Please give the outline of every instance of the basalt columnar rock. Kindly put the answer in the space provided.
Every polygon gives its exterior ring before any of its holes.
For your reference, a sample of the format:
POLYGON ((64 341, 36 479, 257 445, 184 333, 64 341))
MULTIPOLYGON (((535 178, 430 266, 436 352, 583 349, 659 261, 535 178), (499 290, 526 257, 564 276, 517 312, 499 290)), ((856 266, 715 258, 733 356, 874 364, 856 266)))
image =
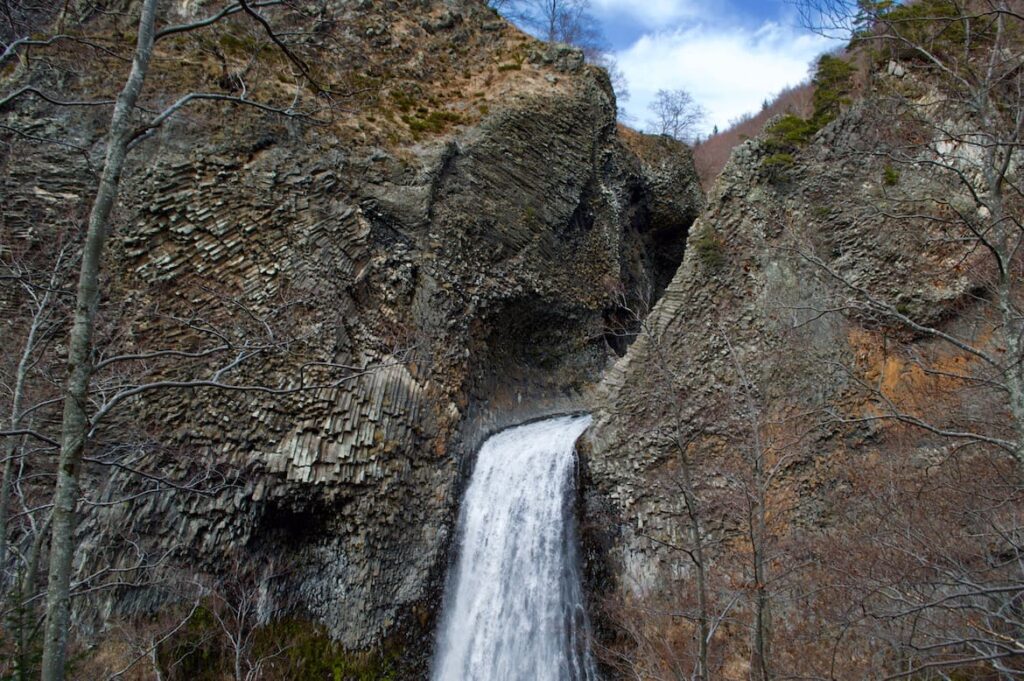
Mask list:
MULTIPOLYGON (((109 256, 101 336, 122 351, 201 350, 223 334, 235 343, 227 360, 246 354, 246 339, 279 344, 278 351, 243 360, 216 378, 234 385, 275 387, 277 393, 201 388, 154 390, 113 413, 95 434, 94 460, 134 453, 119 467, 90 467, 85 496, 111 504, 86 507, 79 532, 83 570, 133 566, 139 555, 161 556, 160 565, 140 572, 140 586, 101 593, 80 610, 83 631, 123 612, 147 611, 174 597, 161 581, 175 574, 224 574, 236 566, 287 574, 274 585, 273 606, 320 622, 348 648, 363 649, 404 628, 421 633, 436 607, 462 481, 477 443, 494 429, 546 413, 577 408, 622 344, 608 345, 606 323, 623 291, 651 302, 660 295, 682 257, 682 243, 703 201, 687 148, 673 141, 621 135, 608 77, 571 48, 545 46, 519 34, 479 3, 354 3, 347 10, 366 54, 392 55, 402 30, 419 31, 422 50, 403 62, 405 80, 377 101, 401 101, 400 92, 432 79, 430 45, 458 45, 457 31, 490 84, 487 102, 445 129, 386 140, 365 133, 382 114, 370 108, 355 113, 364 133, 305 126, 240 109, 193 127, 176 122, 140 146, 126 175, 109 256), (153 478, 140 478, 132 469, 201 488, 204 495, 153 487, 153 478), (499 70, 509 44, 524 58, 499 70)), ((29 244, 50 238, 60 210, 89 198, 94 181, 86 164, 59 149, 20 142, 6 149, 2 204, 5 232, 29 244)), ((18 109, 11 119, 59 122, 88 140, 88 118, 48 109, 18 109)), ((188 363, 190 378, 210 377, 224 357, 188 363)), ((146 380, 177 377, 182 367, 158 365, 146 380)))

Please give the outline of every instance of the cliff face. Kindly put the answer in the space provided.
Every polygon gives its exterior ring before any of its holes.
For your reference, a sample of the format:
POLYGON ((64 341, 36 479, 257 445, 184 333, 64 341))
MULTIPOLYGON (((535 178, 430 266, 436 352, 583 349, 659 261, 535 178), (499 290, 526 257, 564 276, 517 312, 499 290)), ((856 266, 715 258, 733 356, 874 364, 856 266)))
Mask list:
MULTIPOLYGON (((740 386, 744 373, 758 396, 758 410, 814 410, 842 401, 853 377, 844 369, 866 359, 889 332, 891 342, 928 346, 928 338, 892 330, 867 313, 827 314, 852 285, 876 300, 898 301, 899 309, 926 324, 955 326, 983 274, 965 265, 955 277, 935 278, 935 266, 974 256, 956 248, 939 248, 925 231, 892 228, 891 207, 909 196, 954 190, 930 172, 905 172, 894 189, 884 179, 885 164, 866 155, 851 155, 852 144, 872 142, 879 115, 865 104, 854 109, 820 133, 783 178, 766 169, 764 142, 754 139, 738 147, 710 195, 705 210, 690 231, 684 261, 629 351, 608 370, 601 384, 599 422, 588 434, 593 451, 589 462, 597 485, 638 524, 666 522, 654 508, 666 501, 646 491, 645 477, 674 456, 671 438, 681 422, 705 426, 711 419, 722 422, 721 430, 748 430, 740 386), (681 393, 677 401, 650 399, 664 393, 666 380, 681 393)), ((829 458, 827 444, 813 456, 821 464, 829 458)), ((626 539, 621 546, 647 553, 626 539)), ((810 502, 813 484, 805 488, 810 502)))
MULTIPOLYGON (((350 10, 368 57, 400 50, 398 26, 408 24, 425 40, 416 68, 430 81, 424 59, 433 44, 456 44, 458 32, 489 78, 504 78, 496 100, 447 130, 380 144, 365 110, 358 113, 364 133, 286 123, 239 109, 166 129, 141 146, 126 177, 109 258, 101 335, 123 352, 202 351, 212 341, 230 344, 229 353, 151 365, 142 372, 148 380, 211 378, 238 386, 271 386, 275 391, 174 388, 146 393, 99 428, 91 457, 120 461, 119 467, 91 467, 85 495, 114 503, 85 510, 79 532, 84 569, 136 566, 140 553, 160 566, 141 571, 140 586, 94 599, 101 611, 146 610, 176 597, 164 579, 195 573, 275 573, 272 606, 320 620, 347 647, 363 648, 404 627, 421 632, 437 605, 462 478, 481 439, 494 429, 534 416, 578 407, 614 353, 604 336, 620 290, 653 300, 676 270, 683 240, 702 200, 687 148, 667 140, 620 139, 608 77, 568 47, 546 48, 516 33, 483 6, 471 2, 383 7, 358 2, 350 10), (496 70, 508 43, 526 55, 516 69, 496 70), (140 469, 203 491, 186 493, 135 475, 140 469), (246 351, 274 345, 251 361, 246 351)), ((58 148, 19 143, 7 149, 2 203, 5 232, 36 245, 52 237, 57 214, 89 198, 93 180, 86 165, 58 148)), ((48 112, 87 139, 89 120, 48 112)))
MULTIPOLYGON (((946 465, 973 468, 976 478, 940 492, 940 499, 980 492, 991 470, 1011 470, 1006 454, 974 451, 932 424, 988 423, 984 412, 1006 414, 996 393, 959 388, 952 379, 966 376, 977 359, 937 337, 937 330, 1002 353, 991 337, 998 324, 982 292, 991 274, 984 253, 951 235, 942 205, 986 217, 955 178, 935 171, 935 158, 963 172, 974 173, 966 151, 920 143, 925 124, 887 107, 893 91, 916 91, 915 116, 938 100, 925 78, 912 83, 902 67, 874 75, 873 92, 825 128, 778 170, 763 139, 738 146, 689 234, 684 262, 643 325, 642 334, 602 380, 594 426, 585 436, 588 487, 583 515, 596 603, 613 602, 602 617, 609 642, 624 634, 637 658, 661 646, 692 665, 696 597, 691 512, 699 516, 713 614, 725 612, 711 659, 723 679, 749 674, 755 593, 771 592, 774 669, 813 675, 831 668, 835 678, 860 678, 865 669, 883 670, 890 662, 878 639, 898 635, 835 615, 853 604, 859 579, 879 585, 891 555, 915 546, 920 562, 948 560, 949 545, 913 543, 911 533, 927 534, 911 509, 924 512, 940 528, 935 537, 954 536, 972 522, 925 495, 945 484, 946 465), (920 156, 894 170, 886 150, 920 145, 920 156), (760 582, 753 572, 752 536, 760 542, 770 580, 760 582), (684 498, 684 485, 691 485, 698 501, 691 509, 684 498), (878 529, 891 523, 906 534, 892 538, 878 529), (765 527, 757 537, 757 506, 766 509, 765 527), (918 324, 917 331, 895 321, 899 315, 918 324), (689 613, 682 619, 652 614, 689 613)), ((929 124, 940 130, 950 113, 928 109, 929 124)), ((656 652, 635 667, 654 674, 656 652)), ((911 568, 902 563, 886 585, 904 578, 911 568)), ((1008 422, 999 431, 1012 439, 1008 422)))
MULTIPOLYGON (((667 491, 677 474, 678 442, 683 442, 694 462, 698 490, 731 487, 735 453, 745 450, 755 416, 746 409, 740 373, 748 373, 758 395, 758 409, 806 411, 822 407, 843 391, 844 379, 827 368, 845 354, 846 331, 836 318, 822 317, 783 337, 796 310, 825 309, 828 299, 823 281, 798 251, 820 240, 823 218, 836 206, 825 187, 831 179, 816 174, 828 166, 826 146, 816 149, 823 157, 806 176, 791 177, 783 187, 767 178, 760 167, 765 154, 757 140, 739 146, 708 199, 708 207, 691 230, 684 261, 662 298, 652 310, 638 339, 607 373, 601 385, 600 404, 594 426, 588 433, 588 470, 592 484, 587 513, 599 517, 610 514, 621 523, 602 523, 593 539, 607 550, 614 582, 624 590, 647 596, 670 593, 673 578, 692 579, 688 558, 672 548, 669 538, 685 536, 680 494, 667 491), (619 528, 610 535, 603 527, 619 528)), ((799 474, 785 483, 801 490, 801 500, 810 504, 813 496, 827 496, 826 451, 803 454, 799 474)), ((741 509, 712 496, 705 509, 708 532, 729 535, 743 532, 741 509)), ((859 228, 848 236, 866 240, 864 254, 881 245, 859 228)))

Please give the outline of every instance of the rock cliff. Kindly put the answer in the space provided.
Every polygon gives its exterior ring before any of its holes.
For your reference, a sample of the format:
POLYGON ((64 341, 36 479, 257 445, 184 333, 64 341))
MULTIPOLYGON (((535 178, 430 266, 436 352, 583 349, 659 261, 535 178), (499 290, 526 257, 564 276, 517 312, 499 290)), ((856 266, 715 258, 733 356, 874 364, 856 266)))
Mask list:
MULTIPOLYGON (((690 231, 682 265, 642 326, 643 332, 602 381, 594 425, 585 436, 588 491, 583 512, 595 604, 615 603, 604 614, 606 643, 628 638, 631 653, 662 650, 661 662, 684 659, 692 665, 695 573, 684 484, 692 484, 706 552, 709 592, 722 618, 712 662, 723 679, 748 675, 754 594, 771 589, 775 670, 814 675, 831 665, 833 678, 860 678, 866 669, 881 670, 890 662, 868 642, 881 635, 831 618, 852 602, 852 591, 842 592, 834 611, 822 604, 860 568, 857 556, 883 564, 857 525, 876 512, 890 514, 881 525, 902 514, 917 502, 871 507, 885 496, 872 486, 911 484, 917 495, 938 481, 960 452, 959 442, 915 425, 978 420, 1006 409, 990 392, 973 391, 968 395, 943 381, 965 376, 972 356, 937 337, 935 330, 986 345, 998 324, 983 294, 988 275, 984 254, 971 247, 969 239, 951 239, 941 205, 984 216, 957 178, 935 171, 935 158, 957 169, 973 173, 965 156, 922 142, 922 130, 940 130, 948 113, 929 112, 931 129, 920 122, 922 108, 938 101, 926 79, 902 69, 874 72, 871 90, 793 155, 775 159, 764 138, 739 145, 708 198, 705 210, 690 231), (751 536, 759 503, 768 510, 762 548, 773 581, 759 584, 754 574, 751 536), (894 92, 914 92, 917 119, 890 106, 894 92), (891 149, 922 149, 896 173, 891 149), (684 483, 683 456, 692 479, 684 483)), ((1006 455, 978 456, 968 466, 1004 470, 1006 455)), ((931 506, 934 519, 954 534, 962 519, 931 506)), ((658 652, 636 663, 654 674, 658 652)))
MULTIPOLYGON (((193 356, 140 369, 147 380, 214 378, 240 386, 272 387, 274 392, 193 387, 146 392, 100 426, 89 457, 118 465, 90 467, 81 529, 83 570, 136 567, 137 584, 92 598, 80 621, 97 625, 121 612, 149 612, 175 597, 166 580, 188 574, 227 574, 238 566, 281 573, 266 608, 315 619, 348 648, 364 649, 397 632, 425 633, 436 606, 460 490, 473 451, 486 433, 529 417, 581 407, 604 368, 625 346, 609 331, 622 291, 653 303, 682 258, 682 243, 703 201, 687 148, 673 141, 620 133, 608 77, 566 46, 547 47, 518 33, 480 3, 468 2, 350 3, 340 17, 355 56, 388 65, 393 81, 367 80, 376 92, 338 126, 319 127, 227 107, 180 120, 141 144, 126 175, 109 259, 101 336, 117 353, 192 352, 193 356), (487 79, 486 105, 451 105, 458 121, 426 132, 381 108, 406 106, 410 97, 445 101, 426 90, 437 85, 450 50, 458 50, 470 88, 487 79), (222 340, 232 348, 226 359, 198 355, 222 340), (246 349, 276 347, 250 361, 246 349), (511 52, 515 68, 498 69, 511 52), (190 482, 201 494, 174 489, 190 482)), ((4 153, 2 228, 29 249, 56 237, 55 226, 91 196, 95 147, 83 158, 58 147, 12 138, 4 153)), ((7 116, 44 134, 61 126, 87 147, 96 143, 89 115, 22 106, 7 116)))

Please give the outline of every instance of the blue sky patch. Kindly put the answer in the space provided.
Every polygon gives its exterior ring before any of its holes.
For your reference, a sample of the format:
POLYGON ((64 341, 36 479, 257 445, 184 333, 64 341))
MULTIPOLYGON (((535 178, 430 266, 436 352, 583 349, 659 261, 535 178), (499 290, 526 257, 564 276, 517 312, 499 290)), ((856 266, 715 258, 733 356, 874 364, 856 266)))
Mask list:
POLYGON ((642 129, 647 127, 648 107, 658 89, 686 89, 709 113, 704 132, 716 125, 722 128, 744 113, 757 111, 763 101, 788 86, 797 84, 807 77, 809 65, 820 53, 840 47, 839 43, 814 34, 800 26, 795 10, 786 0, 726 0, 712 3, 695 0, 649 0, 645 2, 629 2, 625 0, 592 0, 593 10, 629 83, 630 98, 619 104, 628 123, 642 129))

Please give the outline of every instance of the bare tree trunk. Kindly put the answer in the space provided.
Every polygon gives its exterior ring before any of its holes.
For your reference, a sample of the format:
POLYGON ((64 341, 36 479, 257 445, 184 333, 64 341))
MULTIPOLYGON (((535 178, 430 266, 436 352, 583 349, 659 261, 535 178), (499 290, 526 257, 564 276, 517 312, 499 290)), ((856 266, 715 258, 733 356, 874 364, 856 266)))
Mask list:
POLYGON ((749 423, 751 440, 748 454, 753 490, 747 490, 748 519, 748 529, 751 546, 755 595, 750 674, 755 681, 769 681, 770 639, 770 598, 768 593, 765 556, 767 539, 766 505, 768 492, 765 465, 766 449, 762 432, 761 412, 755 399, 755 389, 725 329, 720 328, 741 384, 742 396, 745 402, 746 416, 749 423))
POLYGON ((153 645, 149 653, 150 657, 151 667, 154 675, 155 681, 164 681, 163 673, 160 666, 158 650, 159 646, 157 645, 153 645))
MULTIPOLYGON (((7 574, 4 570, 7 559, 7 537, 8 531, 7 522, 14 466, 13 465, 17 450, 15 436, 10 436, 2 452, 4 459, 2 479, 0 483, 0 598, 6 593, 7 583, 7 574)), ((21 390, 23 383, 20 365, 15 383, 12 414, 20 413, 21 390)), ((12 416, 10 430, 14 431, 18 429, 18 420, 16 416, 12 416)))
POLYGON ((680 452, 680 470, 683 495, 687 513, 691 546, 691 558, 694 566, 698 605, 698 678, 702 681, 709 681, 708 654, 710 631, 710 623, 702 529, 699 504, 693 487, 689 461, 687 457, 684 443, 676 441, 680 452))
POLYGON ((28 681, 32 665, 31 642, 33 631, 37 624, 33 615, 35 608, 31 606, 26 606, 24 602, 33 597, 37 589, 36 579, 39 567, 39 562, 46 536, 50 528, 52 514, 48 514, 46 519, 38 529, 30 549, 26 566, 18 587, 17 597, 21 605, 17 611, 17 615, 20 619, 17 629, 18 646, 17 681, 28 681))
POLYGON ((750 512, 750 536, 754 577, 755 599, 755 618, 753 630, 753 639, 751 667, 751 676, 758 681, 769 681, 770 612, 770 603, 767 585, 765 558, 765 540, 767 532, 765 507, 766 497, 763 466, 763 454, 759 450, 755 453, 754 468, 754 477, 755 495, 750 512))
MULTIPOLYGON (((1006 159, 1000 159, 998 155, 999 145, 991 145, 986 152, 985 172, 986 190, 984 194, 984 206, 989 212, 988 221, 996 235, 992 244, 999 260, 999 278, 996 292, 1002 333, 1006 346, 1006 367, 1005 386, 1017 445, 1014 453, 1018 466, 1024 467, 1024 379, 1021 361, 1024 351, 1021 345, 1021 317, 1015 306, 1014 258, 1020 237, 1016 237, 1007 227, 1002 188, 1013 150, 1005 149, 1006 159)), ((989 130, 993 129, 987 94, 983 92, 981 105, 984 127, 989 130)), ((1001 16, 999 25, 1002 30, 1001 16)))
MULTIPOLYGON (((1006 254, 1006 269, 1000 273, 997 294, 1001 330, 1005 341, 1007 361, 1005 383, 1016 443, 1015 457, 1018 466, 1024 469, 1024 377, 1022 373, 1021 359, 1024 355, 1024 348, 1021 344, 1021 318, 1014 305, 1014 286, 1013 255, 1016 248, 1012 245, 1009 236, 1005 234, 1006 228, 1001 226, 1004 231, 1002 252, 1006 254)), ((993 224, 1001 225, 1004 220, 1001 194, 997 186, 989 192, 989 207, 993 224)))
POLYGON ((238 644, 234 646, 234 681, 245 681, 242 672, 242 661, 243 647, 240 642, 241 640, 241 631, 239 631, 238 644))
POLYGON ((634 312, 634 317, 649 340, 657 357, 657 367, 664 383, 664 399, 674 401, 674 443, 679 455, 679 476, 678 487, 682 494, 685 506, 690 548, 686 553, 694 567, 695 584, 697 599, 698 644, 696 678, 702 681, 709 681, 710 673, 708 660, 711 634, 710 600, 708 594, 707 566, 704 549, 701 503, 693 483, 692 466, 687 452, 690 442, 683 439, 683 433, 687 431, 675 384, 675 378, 670 360, 665 354, 662 337, 649 327, 650 310, 645 318, 634 312))
POLYGON ((109 231, 109 218, 118 193, 121 175, 132 133, 132 113, 143 86, 153 49, 156 11, 159 0, 143 0, 136 49, 129 77, 116 102, 112 116, 107 152, 98 190, 91 210, 81 264, 73 326, 68 340, 68 378, 65 394, 62 428, 62 442, 54 501, 54 511, 47 592, 42 681, 62 681, 65 673, 65 661, 70 625, 70 602, 69 585, 74 552, 75 509, 79 474, 89 423, 86 407, 93 366, 93 329, 99 301, 99 272, 104 247, 109 231))
MULTIPOLYGON (((1011 361, 1008 367, 1006 381, 1009 393, 1009 402, 1017 444, 1015 455, 1019 467, 1024 468, 1024 380, 1021 375, 1021 367, 1018 361, 1011 361)), ((1001 318, 1006 338, 1007 356, 1019 360, 1022 356, 1022 351, 1018 316, 1014 312, 1011 302, 1012 289, 1009 272, 1000 283, 999 297, 1001 318)))
MULTIPOLYGON (((1020 239, 1013 228, 1007 225, 1003 196, 1003 188, 1019 136, 1022 113, 1017 111, 1017 130, 1009 133, 1009 144, 988 144, 985 149, 983 206, 988 210, 987 221, 993 234, 991 246, 999 266, 999 278, 996 292, 1002 333, 1006 346, 1007 359, 1005 384, 1017 445, 1014 453, 1018 466, 1024 467, 1024 378, 1022 374, 1021 319, 1014 302, 1014 261, 1020 239)), ((997 123, 990 90, 994 87, 992 61, 974 99, 981 119, 981 129, 988 134, 988 142, 999 139, 1000 127, 997 123)), ((1004 17, 1001 12, 996 18, 996 34, 990 59, 1002 58, 1006 30, 1004 17)), ((1006 3, 1002 2, 996 7, 1002 12, 1009 11, 1006 3)))
MULTIPOLYGON (((14 461, 17 449, 15 436, 10 436, 3 450, 4 461, 2 481, 0 481, 0 572, 5 568, 7 556, 7 522, 14 466, 14 461)), ((22 397, 35 334, 37 330, 36 320, 34 319, 17 368, 13 392, 10 422, 10 430, 15 431, 19 429, 22 397)), ((7 576, 4 571, 0 576, 0 597, 6 592, 7 576)))

